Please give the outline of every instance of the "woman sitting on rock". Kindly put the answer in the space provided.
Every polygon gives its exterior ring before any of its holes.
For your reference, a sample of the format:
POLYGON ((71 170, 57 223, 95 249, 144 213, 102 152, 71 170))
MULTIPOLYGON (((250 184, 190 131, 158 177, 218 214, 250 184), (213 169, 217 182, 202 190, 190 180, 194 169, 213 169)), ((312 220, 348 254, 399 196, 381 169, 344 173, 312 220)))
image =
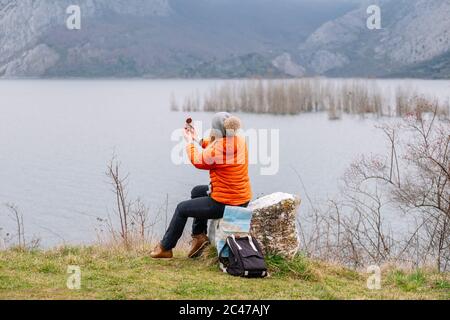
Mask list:
POLYGON ((208 219, 219 219, 223 217, 225 206, 247 206, 252 196, 248 170, 248 151, 245 139, 236 134, 241 125, 240 119, 225 112, 221 112, 215 115, 212 120, 212 128, 210 138, 201 140, 202 152, 198 151, 194 143, 196 139, 196 134, 193 127, 185 127, 184 136, 187 143, 187 153, 192 164, 197 168, 203 170, 210 170, 210 185, 201 185, 193 188, 191 194, 191 200, 184 201, 178 204, 170 224, 162 240, 151 254, 151 258, 169 258, 173 256, 172 250, 176 245, 182 234, 188 218, 194 218, 192 229, 192 245, 188 255, 191 258, 199 256, 204 248, 209 242, 207 235, 207 225, 208 219))

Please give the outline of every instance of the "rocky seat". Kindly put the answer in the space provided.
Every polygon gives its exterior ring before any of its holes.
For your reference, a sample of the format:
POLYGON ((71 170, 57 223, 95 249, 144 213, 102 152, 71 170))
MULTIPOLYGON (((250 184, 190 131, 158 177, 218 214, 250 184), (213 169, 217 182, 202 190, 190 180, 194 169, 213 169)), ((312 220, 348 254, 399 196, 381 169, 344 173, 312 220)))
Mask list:
POLYGON ((241 222, 234 227, 231 222, 236 218, 230 218, 230 214, 239 215, 242 210, 226 210, 224 219, 210 220, 209 236, 211 241, 220 251, 226 237, 229 233, 237 233, 241 234, 249 231, 248 229, 243 230, 243 220, 249 219, 248 224, 250 228, 250 234, 260 242, 265 254, 275 254, 290 258, 296 254, 299 248, 299 242, 297 226, 297 215, 300 202, 300 197, 290 194, 278 192, 262 197, 251 202, 248 208, 252 211, 251 220, 249 215, 245 213, 241 217, 235 220, 241 222), (234 229, 240 232, 233 232, 234 229))

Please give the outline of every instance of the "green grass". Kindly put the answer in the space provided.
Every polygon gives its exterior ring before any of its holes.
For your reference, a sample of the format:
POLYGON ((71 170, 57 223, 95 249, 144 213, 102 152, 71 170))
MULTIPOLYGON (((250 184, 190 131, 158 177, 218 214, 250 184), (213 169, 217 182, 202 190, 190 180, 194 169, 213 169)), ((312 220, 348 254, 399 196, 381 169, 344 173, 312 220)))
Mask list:
POLYGON ((270 269, 271 277, 264 279, 248 279, 232 277, 219 271, 213 249, 208 251, 204 256, 194 260, 185 258, 185 252, 176 252, 175 258, 168 260, 152 260, 147 253, 95 247, 65 247, 46 251, 32 251, 10 250, 0 252, 0 299, 450 299, 450 275, 421 270, 410 273, 394 270, 383 272, 382 290, 369 290, 366 286, 367 275, 344 268, 309 260, 301 256, 288 261, 280 257, 274 256, 267 257, 267 263, 270 269), (78 265, 81 269, 82 275, 81 290, 69 290, 66 286, 68 265, 78 265))
POLYGON ((389 275, 389 280, 402 290, 408 292, 412 291, 416 291, 423 287, 426 283, 426 276, 424 272, 420 270, 409 274, 404 273, 406 272, 396 270, 389 275))

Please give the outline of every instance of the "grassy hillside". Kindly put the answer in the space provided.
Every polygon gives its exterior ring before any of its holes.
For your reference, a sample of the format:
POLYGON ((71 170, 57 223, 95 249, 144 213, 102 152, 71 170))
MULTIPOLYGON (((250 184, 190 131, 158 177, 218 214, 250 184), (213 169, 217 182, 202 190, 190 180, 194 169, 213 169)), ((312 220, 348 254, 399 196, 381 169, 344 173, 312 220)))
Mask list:
POLYGON ((342 268, 312 261, 300 257, 288 262, 278 257, 267 258, 272 277, 264 279, 245 279, 232 277, 222 273, 218 270, 212 249, 203 257, 196 260, 186 259, 184 252, 177 252, 173 260, 153 260, 143 253, 92 247, 55 249, 48 251, 30 251, 10 250, 0 252, 0 299, 450 299, 450 274, 437 274, 420 270, 410 274, 393 270, 383 272, 382 290, 372 291, 366 288, 367 275, 342 268), (70 290, 66 288, 67 272, 67 265, 79 265, 82 272, 82 290, 70 290))

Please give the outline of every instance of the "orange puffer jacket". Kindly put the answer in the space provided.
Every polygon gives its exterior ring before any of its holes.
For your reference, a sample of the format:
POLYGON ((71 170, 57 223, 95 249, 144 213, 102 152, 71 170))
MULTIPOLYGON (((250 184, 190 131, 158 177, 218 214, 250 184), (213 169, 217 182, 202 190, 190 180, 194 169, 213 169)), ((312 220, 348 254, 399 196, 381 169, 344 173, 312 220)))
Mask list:
POLYGON ((251 200, 252 194, 248 172, 248 151, 245 139, 239 136, 233 136, 219 139, 213 142, 206 140, 202 141, 203 152, 199 152, 193 143, 187 144, 187 153, 192 163, 196 168, 210 171, 211 189, 211 197, 215 200, 221 203, 234 206, 245 204, 251 200))

